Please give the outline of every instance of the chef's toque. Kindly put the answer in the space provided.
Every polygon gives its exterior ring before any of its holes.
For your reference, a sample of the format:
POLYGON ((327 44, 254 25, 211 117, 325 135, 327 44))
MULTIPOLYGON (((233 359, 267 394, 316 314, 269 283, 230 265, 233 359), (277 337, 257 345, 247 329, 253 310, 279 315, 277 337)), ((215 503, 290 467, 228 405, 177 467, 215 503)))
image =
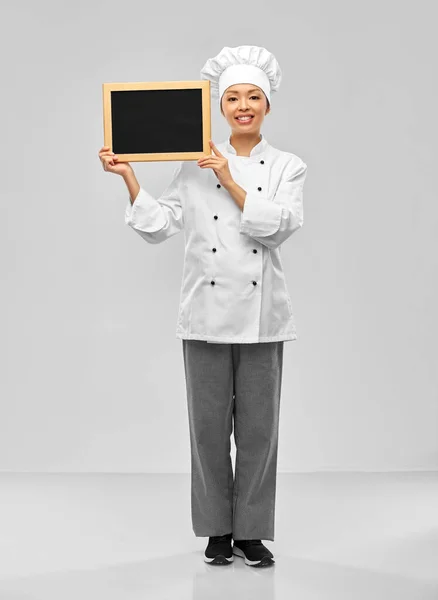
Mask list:
POLYGON ((221 100, 223 94, 227 88, 234 84, 247 83, 257 85, 265 94, 269 102, 271 101, 271 94, 277 91, 281 83, 282 73, 279 65, 274 55, 263 47, 244 45, 233 48, 225 46, 216 57, 207 60, 200 73, 202 79, 210 80, 211 95, 221 100))

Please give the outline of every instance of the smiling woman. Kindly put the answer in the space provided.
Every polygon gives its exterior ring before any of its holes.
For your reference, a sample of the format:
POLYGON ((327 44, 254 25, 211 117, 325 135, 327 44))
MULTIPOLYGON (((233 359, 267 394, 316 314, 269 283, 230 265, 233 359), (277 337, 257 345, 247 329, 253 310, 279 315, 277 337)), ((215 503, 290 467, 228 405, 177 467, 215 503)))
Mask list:
POLYGON ((125 222, 147 242, 158 245, 184 230, 184 262, 176 334, 182 342, 190 434, 192 475, 191 480, 192 526, 196 537, 210 537, 203 559, 212 564, 229 564, 235 555, 242 557, 247 565, 261 567, 274 564, 273 555, 261 540, 274 540, 275 497, 280 397, 284 342, 297 339, 295 320, 281 261, 280 248, 303 224, 303 187, 307 171, 306 163, 294 153, 274 148, 260 132, 265 117, 271 111, 271 96, 279 87, 282 72, 275 58, 267 49, 254 46, 240 46, 236 48, 225 47, 216 57, 208 59, 201 71, 201 78, 210 80, 210 89, 231 129, 229 137, 218 144, 210 141, 211 153, 197 161, 183 161, 176 168, 171 182, 158 199, 139 186, 131 168, 124 178, 129 190, 135 182, 135 198, 127 199, 125 222), (237 452, 234 480, 230 453, 230 439, 233 424, 237 452))

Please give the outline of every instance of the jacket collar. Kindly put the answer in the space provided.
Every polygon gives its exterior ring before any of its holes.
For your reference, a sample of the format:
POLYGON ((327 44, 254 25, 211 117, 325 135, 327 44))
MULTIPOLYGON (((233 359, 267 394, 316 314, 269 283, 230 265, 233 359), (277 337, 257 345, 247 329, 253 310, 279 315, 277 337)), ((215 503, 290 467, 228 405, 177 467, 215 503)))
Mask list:
MULTIPOLYGON (((249 158, 264 153, 268 144, 265 135, 260 134, 261 141, 253 147, 250 153, 250 157, 238 157, 241 158, 249 158)), ((231 136, 229 136, 225 143, 225 149, 228 153, 232 154, 237 155, 235 148, 231 145, 230 140, 231 136)))

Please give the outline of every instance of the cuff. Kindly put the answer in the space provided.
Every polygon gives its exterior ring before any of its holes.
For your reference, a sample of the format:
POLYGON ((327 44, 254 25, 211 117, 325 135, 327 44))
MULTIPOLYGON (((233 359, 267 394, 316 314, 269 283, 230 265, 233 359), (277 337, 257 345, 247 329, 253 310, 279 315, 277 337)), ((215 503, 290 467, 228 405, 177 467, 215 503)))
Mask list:
POLYGON ((271 201, 261 198, 255 191, 247 192, 242 213, 241 212, 240 231, 249 235, 262 237, 271 235, 279 230, 282 213, 282 206, 271 201))
POLYGON ((159 202, 145 190, 141 186, 139 192, 132 205, 129 197, 125 212, 125 223, 142 231, 149 232, 157 231, 163 228, 166 223, 166 219, 163 214, 163 210, 159 202))

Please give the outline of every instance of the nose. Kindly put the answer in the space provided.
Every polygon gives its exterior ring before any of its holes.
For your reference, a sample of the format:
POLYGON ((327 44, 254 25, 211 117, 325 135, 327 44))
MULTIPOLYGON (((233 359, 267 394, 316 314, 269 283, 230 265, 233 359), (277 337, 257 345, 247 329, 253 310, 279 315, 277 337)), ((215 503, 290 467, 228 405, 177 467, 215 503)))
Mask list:
POLYGON ((243 96, 241 97, 240 97, 237 104, 238 104, 239 110, 244 110, 249 107, 248 99, 243 96))

